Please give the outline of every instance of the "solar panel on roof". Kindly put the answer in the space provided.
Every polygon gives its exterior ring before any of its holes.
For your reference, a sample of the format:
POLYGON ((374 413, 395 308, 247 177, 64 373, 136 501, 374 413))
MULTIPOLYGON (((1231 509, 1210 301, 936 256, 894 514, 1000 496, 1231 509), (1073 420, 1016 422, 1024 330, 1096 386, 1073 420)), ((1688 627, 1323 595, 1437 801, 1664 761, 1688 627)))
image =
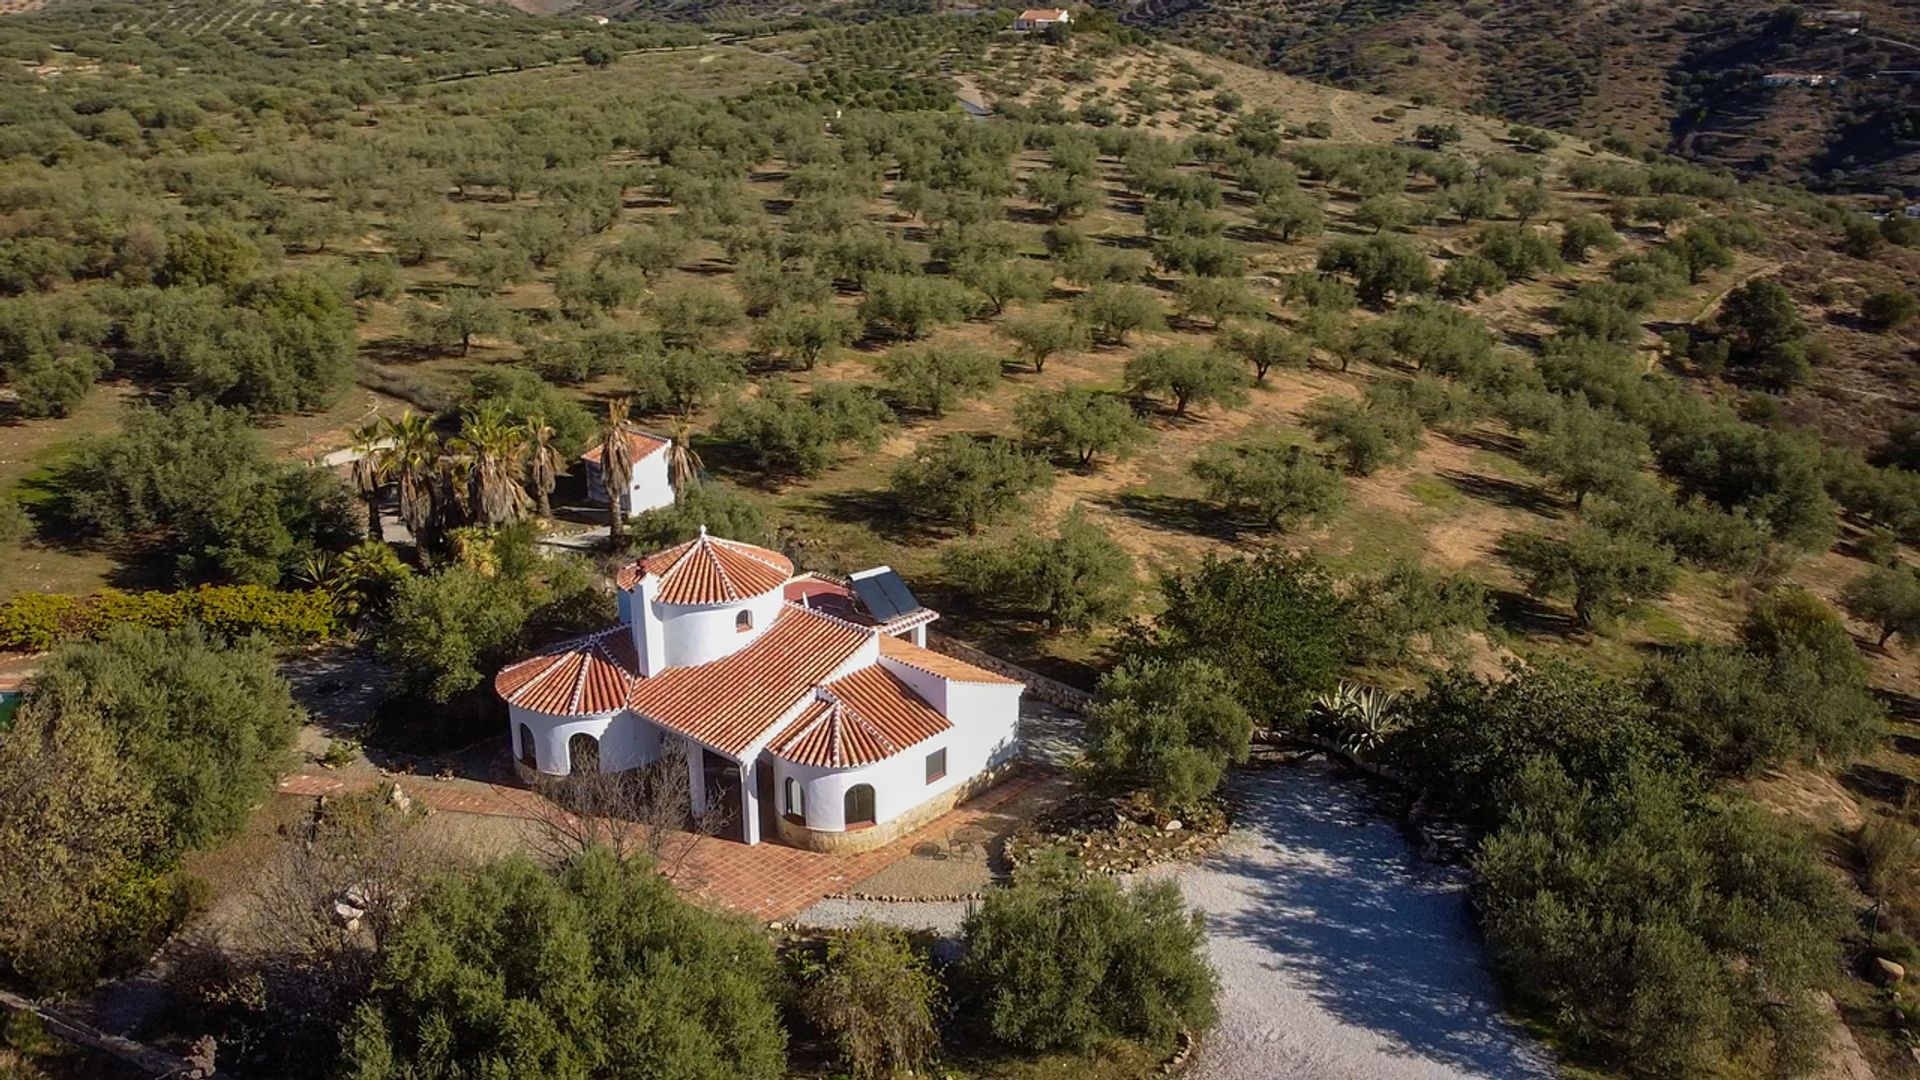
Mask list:
POLYGON ((889 567, 882 566, 851 574, 850 584, 862 604, 877 621, 884 622, 921 610, 922 606, 896 572, 889 567))

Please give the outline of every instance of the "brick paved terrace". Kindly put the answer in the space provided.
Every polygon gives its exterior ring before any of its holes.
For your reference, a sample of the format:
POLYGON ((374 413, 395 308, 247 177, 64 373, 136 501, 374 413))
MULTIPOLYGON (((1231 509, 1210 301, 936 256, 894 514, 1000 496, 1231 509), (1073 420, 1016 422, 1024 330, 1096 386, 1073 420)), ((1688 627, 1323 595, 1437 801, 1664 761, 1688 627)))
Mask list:
MULTIPOLYGON (((1045 782, 1045 772, 1031 766, 884 848, 857 854, 822 854, 768 842, 752 846, 717 838, 698 842, 672 872, 676 884, 692 894, 765 922, 785 921, 828 895, 847 891, 927 844, 946 846, 953 834, 970 835, 982 819, 1045 782)), ((293 798, 349 793, 396 781, 413 800, 438 812, 503 817, 538 822, 567 812, 525 787, 458 777, 384 776, 366 769, 337 772, 295 772, 280 781, 278 793, 293 798)))

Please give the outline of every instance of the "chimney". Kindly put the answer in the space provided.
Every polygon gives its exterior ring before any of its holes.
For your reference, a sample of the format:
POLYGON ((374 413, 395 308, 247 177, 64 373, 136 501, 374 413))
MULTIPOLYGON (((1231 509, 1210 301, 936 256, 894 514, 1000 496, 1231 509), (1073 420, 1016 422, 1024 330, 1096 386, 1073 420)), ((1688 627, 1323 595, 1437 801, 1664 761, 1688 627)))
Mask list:
POLYGON ((644 571, 632 590, 630 629, 642 676, 651 677, 667 667, 664 628, 653 608, 659 589, 659 577, 644 571))

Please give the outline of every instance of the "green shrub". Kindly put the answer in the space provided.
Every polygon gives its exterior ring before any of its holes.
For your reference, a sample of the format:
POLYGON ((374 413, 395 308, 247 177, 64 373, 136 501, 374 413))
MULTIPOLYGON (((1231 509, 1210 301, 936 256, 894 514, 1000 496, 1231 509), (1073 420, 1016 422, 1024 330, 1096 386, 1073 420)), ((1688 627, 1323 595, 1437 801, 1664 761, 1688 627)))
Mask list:
POLYGON ((149 855, 163 857, 212 844, 238 828, 250 808, 265 796, 282 770, 295 730, 303 718, 269 648, 256 638, 229 645, 207 637, 197 626, 164 630, 116 624, 97 641, 66 644, 51 655, 29 685, 22 708, 66 719, 82 715, 100 718, 126 766, 149 786, 165 832, 149 855))
POLYGON ((1169 882, 1145 883, 1125 892, 1108 877, 1075 879, 1058 866, 1038 865, 1019 873, 1011 887, 993 890, 963 924, 968 951, 961 970, 993 1036, 1018 1048, 1034 1050, 1064 1047, 1085 1051, 1114 1036, 1125 1036, 1170 1046, 1179 1029, 1203 1030, 1214 1019, 1217 981, 1204 956, 1204 918, 1184 908, 1177 886, 1169 882))
POLYGON ((822 968, 800 989, 801 1006, 809 1021, 836 1044, 843 1065, 854 1080, 882 1080, 923 1070, 938 1050, 937 1014, 942 990, 925 957, 916 952, 902 930, 864 921, 828 939, 822 968))
POLYGON ((339 630, 339 614, 330 596, 321 591, 283 591, 256 585, 206 586, 179 592, 154 591, 130 593, 109 589, 83 597, 60 594, 24 593, 0 603, 0 650, 44 651, 63 641, 98 639, 116 625, 161 629, 177 628, 194 621, 226 637, 242 637, 257 633, 287 644, 325 639, 339 630))
POLYGON ((609 1062, 623 1062, 648 1076, 771 1080, 784 1074, 786 1041, 774 996, 780 972, 766 935, 743 920, 712 914, 679 898, 669 881, 643 860, 622 862, 596 847, 553 874, 522 857, 508 858, 470 875, 443 877, 406 910, 381 953, 373 997, 362 1003, 342 1034, 343 1075, 360 1080, 396 1080, 420 1076, 537 1076, 568 1080, 604 1075, 609 1062))

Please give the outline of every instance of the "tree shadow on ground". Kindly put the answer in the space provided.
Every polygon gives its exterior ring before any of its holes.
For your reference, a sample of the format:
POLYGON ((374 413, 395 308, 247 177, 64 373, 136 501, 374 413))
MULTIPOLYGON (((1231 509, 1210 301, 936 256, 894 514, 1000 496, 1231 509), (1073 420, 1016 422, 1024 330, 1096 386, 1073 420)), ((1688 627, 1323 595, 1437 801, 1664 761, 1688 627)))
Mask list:
POLYGON ((1515 459, 1525 450, 1525 442, 1515 435, 1481 430, 1451 432, 1435 430, 1434 434, 1446 441, 1465 448, 1479 450, 1515 459))
POLYGON ((1243 530, 1240 525, 1224 515, 1215 504, 1193 497, 1140 492, 1123 492, 1095 499, 1096 505, 1160 529, 1184 532, 1230 542, 1240 540, 1243 530))
POLYGON ((1437 475, 1462 494, 1483 502, 1544 517, 1558 519, 1562 514, 1561 504, 1534 485, 1476 473, 1468 473, 1452 470, 1440 470, 1437 475))
MULTIPOLYGON (((1268 1024, 1301 1007, 1296 994, 1338 1023, 1366 1030, 1386 1044, 1375 1049, 1353 1039, 1353 1052, 1389 1059, 1414 1059, 1474 1076, 1540 1078, 1554 1076, 1551 1060, 1505 1019, 1493 977, 1487 968, 1462 875, 1417 864, 1400 835, 1325 772, 1273 771, 1239 774, 1233 786, 1240 827, 1253 831, 1254 845, 1209 860, 1188 884, 1189 894, 1212 900, 1209 934, 1255 945, 1257 962, 1273 975, 1238 988, 1256 1000, 1239 1003, 1252 1023, 1268 1024)), ((1263 1050, 1278 1075, 1287 1072, 1282 1041, 1263 1050)), ((1327 1061, 1297 1061, 1301 1076, 1320 1072, 1327 1061)))
POLYGON ((1838 777, 1841 785, 1854 794, 1882 801, 1894 805, 1902 805, 1915 786, 1908 778, 1878 767, 1862 763, 1856 763, 1843 770, 1838 777))
POLYGON ((1496 624, 1516 633, 1531 636, 1571 637, 1581 632, 1580 626, 1571 613, 1552 607, 1537 598, 1517 591, 1497 588, 1489 591, 1493 606, 1492 619, 1496 624))
POLYGON ((807 513, 816 513, 838 522, 867 527, 882 538, 895 543, 931 542, 947 534, 907 515, 891 492, 883 489, 818 493, 797 507, 807 513))

